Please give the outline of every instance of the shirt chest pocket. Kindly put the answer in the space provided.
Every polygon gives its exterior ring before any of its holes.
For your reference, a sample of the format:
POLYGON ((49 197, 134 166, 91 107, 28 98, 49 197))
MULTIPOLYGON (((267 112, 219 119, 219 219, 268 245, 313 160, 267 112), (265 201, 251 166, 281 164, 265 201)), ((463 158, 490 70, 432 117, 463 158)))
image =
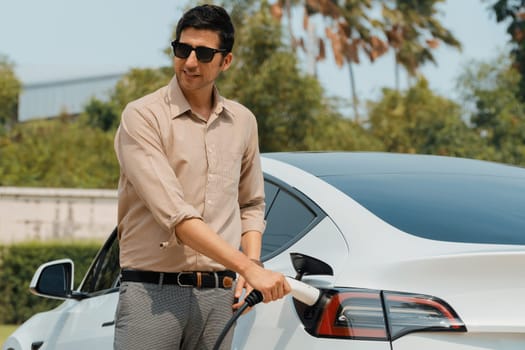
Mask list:
POLYGON ((232 193, 236 193, 238 188, 240 177, 241 168, 242 162, 242 153, 234 151, 223 151, 217 158, 213 173, 217 174, 217 185, 225 192, 230 194, 232 193))

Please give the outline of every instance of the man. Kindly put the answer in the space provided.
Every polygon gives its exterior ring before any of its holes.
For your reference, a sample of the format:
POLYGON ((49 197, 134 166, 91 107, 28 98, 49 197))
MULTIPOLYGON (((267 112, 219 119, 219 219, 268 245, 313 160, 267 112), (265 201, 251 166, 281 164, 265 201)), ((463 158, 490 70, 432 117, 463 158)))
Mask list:
MULTIPOLYGON (((115 349, 210 349, 232 315, 232 308, 239 308, 243 301, 234 302, 245 288, 248 293, 254 288, 262 292, 265 303, 281 298, 289 292, 290 288, 283 275, 262 268, 259 262, 264 221, 264 189, 259 154, 256 120, 252 113, 242 105, 220 96, 215 86, 215 78, 231 66, 234 29, 229 16, 223 8, 205 4, 187 11, 179 21, 173 46, 175 75, 168 86, 128 104, 124 111, 115 139, 115 147, 120 166, 118 222, 122 275, 115 331, 115 349), (234 288, 235 271, 239 276, 234 288)), ((231 348, 232 335, 231 331, 223 343, 223 348, 231 348)))

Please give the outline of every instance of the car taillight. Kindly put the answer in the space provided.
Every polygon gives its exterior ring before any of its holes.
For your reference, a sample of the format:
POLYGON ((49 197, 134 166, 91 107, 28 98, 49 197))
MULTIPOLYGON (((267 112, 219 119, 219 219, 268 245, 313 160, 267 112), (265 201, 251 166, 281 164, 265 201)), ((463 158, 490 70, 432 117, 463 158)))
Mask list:
POLYGON ((452 308, 443 300, 427 295, 360 289, 343 288, 324 291, 324 299, 312 307, 308 307, 300 302, 295 302, 296 308, 306 330, 315 337, 330 337, 366 340, 394 340, 408 333, 419 331, 466 331, 464 324, 452 308))
POLYGON ((356 339, 368 339, 387 340, 387 333, 380 293, 376 291, 341 291, 340 293, 334 294, 326 306, 319 321, 316 332, 318 336, 325 337, 340 337, 356 339))
POLYGON ((386 312, 388 317, 389 329, 392 340, 396 339, 405 334, 417 331, 456 331, 465 332, 466 328, 463 322, 452 308, 444 301, 438 298, 426 295, 390 292, 384 292, 384 296, 386 312))

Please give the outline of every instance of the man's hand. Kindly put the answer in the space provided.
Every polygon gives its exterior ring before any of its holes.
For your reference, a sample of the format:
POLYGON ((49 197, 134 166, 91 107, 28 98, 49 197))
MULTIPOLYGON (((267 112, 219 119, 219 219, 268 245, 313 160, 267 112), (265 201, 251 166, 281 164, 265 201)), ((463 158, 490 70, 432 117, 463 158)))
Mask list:
MULTIPOLYGON (((253 289, 246 281, 243 276, 239 276, 237 280, 234 296, 234 303, 231 307, 235 310, 239 309, 244 303, 244 299, 253 289), (243 290, 245 290, 245 293, 243 298, 241 300, 241 296, 243 295, 243 290)), ((249 307, 242 313, 244 314, 250 311, 251 311, 251 307, 249 307)))
POLYGON ((280 299, 290 292, 291 289, 284 275, 280 273, 265 269, 252 262, 251 264, 244 274, 243 282, 244 286, 247 282, 251 288, 259 290, 263 296, 263 302, 266 303, 280 299))
MULTIPOLYGON (((239 309, 244 303, 244 298, 254 289, 260 290, 263 295, 263 302, 266 303, 282 298, 291 291, 291 288, 283 275, 277 272, 270 271, 256 265, 262 272, 255 272, 256 285, 260 285, 260 287, 255 288, 249 283, 248 283, 244 277, 240 275, 237 282, 234 295, 235 299, 235 303, 231 306, 234 310, 239 309), (243 288, 245 291, 244 297, 241 299, 243 292, 243 288)), ((250 311, 251 307, 243 313, 244 314, 250 311)))

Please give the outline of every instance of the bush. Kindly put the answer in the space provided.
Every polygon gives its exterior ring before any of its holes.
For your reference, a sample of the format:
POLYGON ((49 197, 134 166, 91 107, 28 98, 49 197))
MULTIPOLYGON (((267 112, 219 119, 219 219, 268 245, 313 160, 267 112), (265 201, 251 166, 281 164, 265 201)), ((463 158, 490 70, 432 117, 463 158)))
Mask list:
POLYGON ((119 174, 118 163, 113 150, 114 133, 106 133, 99 129, 87 127, 65 115, 61 118, 54 120, 40 120, 17 124, 6 135, 0 135, 0 186, 46 187, 114 189, 117 185, 119 174))
POLYGON ((39 297, 30 293, 29 284, 35 271, 42 264, 55 259, 70 258, 75 262, 75 272, 74 276, 75 286, 79 284, 100 247, 100 242, 29 242, 0 247, 0 324, 20 324, 36 313, 49 310, 59 305, 62 301, 39 297))

